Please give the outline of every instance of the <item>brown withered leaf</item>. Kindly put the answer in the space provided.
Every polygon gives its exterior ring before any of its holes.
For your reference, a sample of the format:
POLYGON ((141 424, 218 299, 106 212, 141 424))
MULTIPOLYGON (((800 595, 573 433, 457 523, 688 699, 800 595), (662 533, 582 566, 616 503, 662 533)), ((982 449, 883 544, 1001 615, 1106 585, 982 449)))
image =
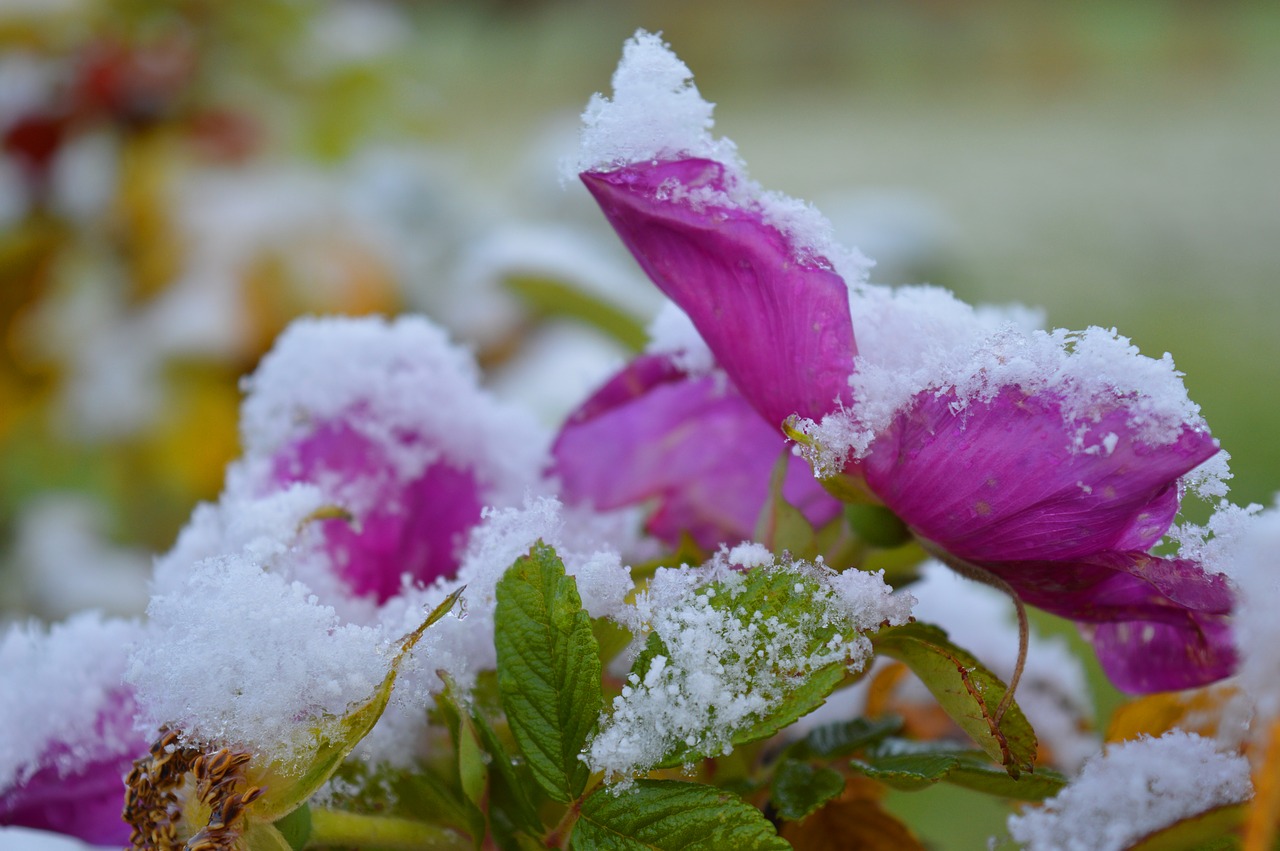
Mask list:
POLYGON ((844 793, 800 822, 784 822, 778 832, 798 851, 924 851, 924 847, 907 826, 883 809, 879 800, 883 794, 883 787, 867 778, 851 777, 847 780, 844 793))

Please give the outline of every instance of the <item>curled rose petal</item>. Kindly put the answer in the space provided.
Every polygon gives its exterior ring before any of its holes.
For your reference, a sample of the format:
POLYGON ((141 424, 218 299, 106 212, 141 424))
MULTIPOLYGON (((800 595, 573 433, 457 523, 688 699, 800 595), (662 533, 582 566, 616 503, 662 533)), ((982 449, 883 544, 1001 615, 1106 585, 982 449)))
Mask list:
POLYGON ((796 247, 756 209, 729 201, 730 180, 722 164, 703 159, 682 160, 632 165, 612 172, 587 172, 580 176, 628 248, 652 280, 688 314, 735 385, 770 424, 779 425, 791 414, 816 417, 849 400, 848 374, 855 347, 846 283, 823 258, 797 259, 796 247))
POLYGON ((1050 396, 1031 396, 1007 387, 988 402, 972 402, 957 414, 954 394, 924 394, 875 440, 861 467, 873 491, 920 535, 960 558, 974 562, 1073 558, 1120 547, 1146 547, 1158 540, 1174 517, 1177 479, 1218 452, 1217 444, 1207 433, 1188 427, 1171 446, 1151 447, 1137 440, 1125 425, 1126 412, 1120 407, 1105 414, 1083 434, 1084 449, 1075 447, 1076 430, 1065 423, 1057 400, 1050 396))
POLYGON ((1238 660, 1231 629, 1226 617, 1186 612, 1181 623, 1125 622, 1108 622, 1086 630, 1104 670, 1115 685, 1124 691, 1137 694, 1193 688, 1218 681, 1234 673, 1238 660))

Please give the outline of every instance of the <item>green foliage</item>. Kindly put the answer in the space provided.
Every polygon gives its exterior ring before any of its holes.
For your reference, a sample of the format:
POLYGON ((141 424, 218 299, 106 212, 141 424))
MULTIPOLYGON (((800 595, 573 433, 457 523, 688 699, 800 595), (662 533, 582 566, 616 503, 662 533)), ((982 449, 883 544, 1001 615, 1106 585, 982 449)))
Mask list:
MULTIPOLYGON (((702 757, 717 757, 726 744, 737 747, 767 738, 823 704, 827 696, 846 679, 851 635, 835 642, 843 627, 826 617, 820 600, 829 592, 812 576, 792 571, 759 569, 747 572, 735 588, 721 582, 710 583, 699 593, 707 608, 720 615, 739 641, 726 647, 717 664, 740 673, 733 685, 742 695, 764 696, 769 710, 729 729, 723 729, 729 723, 710 706, 700 733, 692 745, 683 737, 671 737, 670 748, 656 765, 677 766, 702 757), (794 641, 796 645, 780 652, 779 645, 794 641)), ((642 683, 658 657, 676 658, 672 648, 657 631, 651 633, 631 669, 633 681, 642 683)))
MULTIPOLYGON (((448 784, 425 783, 417 790, 420 794, 436 799, 435 807, 425 810, 450 814, 452 822, 464 828, 474 839, 478 848, 485 832, 484 800, 488 782, 488 764, 479 741, 480 735, 473 718, 461 709, 456 699, 457 687, 448 676, 444 675, 445 689, 436 697, 438 711, 449 731, 454 744, 454 758, 448 766, 448 784)), ((424 776, 433 777, 429 772, 423 772, 424 776)))
POLYGON ((643 324, 630 314, 605 300, 562 281, 541 277, 510 275, 504 281, 507 288, 524 299, 533 311, 544 316, 573 318, 596 328, 634 352, 640 352, 648 342, 648 335, 643 324))
POLYGON ((993 714, 1006 692, 1006 686, 973 656, 950 642, 945 632, 935 626, 918 622, 882 630, 872 639, 877 651, 903 662, 922 680, 948 714, 982 749, 990 758, 1003 765, 1012 778, 1032 769, 1037 747, 1034 731, 1015 702, 1010 703, 998 724, 993 714))
POLYGON ((886 507, 875 504, 846 504, 843 508, 845 519, 857 534, 860 539, 873 546, 881 548, 895 548, 912 540, 912 535, 905 523, 886 507))
POLYGON ((602 703, 600 658, 589 615, 583 609, 574 579, 565 575, 563 564, 552 549, 539 542, 526 557, 520 558, 496 586, 495 643, 497 651, 499 688, 506 717, 536 780, 552 799, 566 803, 581 794, 590 772, 578 756, 597 723, 602 703))
POLYGON ((892 716, 875 719, 858 718, 815 728, 803 739, 788 748, 788 754, 796 758, 832 758, 850 755, 901 731, 903 724, 902 719, 892 716))
MULTIPOLYGON (((1237 832, 1242 829, 1247 818, 1249 808, 1247 804, 1232 804, 1213 808, 1197 815, 1180 820, 1162 829, 1155 831, 1129 847, 1128 851, 1225 851, 1241 847, 1237 832)), ((1280 842, 1275 842, 1272 847, 1280 846, 1280 842)))
POLYGON ((957 750, 942 744, 927 744, 893 740, 882 743, 862 760, 852 760, 851 765, 854 769, 893 788, 908 791, 923 789, 942 781, 973 790, 1017 800, 1039 801, 1057 794, 1066 784, 1066 778, 1057 772, 1044 768, 1015 778, 989 761, 983 753, 970 750, 957 750))
POLYGON ((769 482, 768 497, 762 508, 754 529, 754 539, 776 552, 789 551, 793 556, 811 558, 817 554, 815 530, 801 511, 785 499, 783 489, 791 458, 790 447, 785 447, 772 468, 769 482))
MULTIPOLYGON (((921 623, 881 630, 872 638, 875 650, 903 661, 927 683, 951 715, 984 747, 982 752, 890 738, 903 730, 900 718, 853 719, 817 728, 781 750, 752 747, 816 708, 849 677, 850 663, 865 664, 866 643, 829 610, 823 575, 807 570, 756 569, 710 584, 690 584, 688 598, 663 612, 663 631, 655 628, 632 667, 634 689, 654 688, 657 697, 692 687, 685 678, 706 675, 699 653, 686 654, 683 606, 701 631, 723 625, 725 643, 708 662, 725 669, 725 687, 764 698, 765 711, 741 715, 732 726, 710 706, 698 736, 672 735, 660 765, 690 764, 708 769, 698 783, 646 777, 612 789, 595 781, 581 756, 597 732, 603 700, 602 643, 612 655, 626 638, 626 630, 592 621, 555 550, 540 542, 511 566, 495 587, 496 676, 481 676, 465 694, 444 672, 433 715, 453 742, 428 764, 382 774, 363 786, 383 789, 380 797, 352 799, 357 810, 372 810, 407 836, 436 836, 448 846, 528 851, 539 848, 602 849, 782 849, 790 847, 760 810, 737 793, 764 804, 791 829, 821 833, 844 818, 888 830, 875 800, 880 787, 857 778, 866 788, 847 802, 851 771, 895 789, 920 789, 946 783, 1005 798, 1033 801, 1055 794, 1066 781, 1051 770, 1028 773, 1036 739, 1015 705, 997 725, 990 710, 1004 694, 1003 684, 938 629, 921 623), (659 656, 666 657, 659 683, 645 680, 659 656)), ((395 672, 422 629, 405 640, 382 690, 345 720, 353 738, 342 738, 345 755, 385 706, 395 672)), ((264 846, 279 851, 317 841, 307 807, 260 834, 264 846)), ((367 817, 320 809, 327 834, 367 817)), ((309 784, 327 764, 318 759, 309 784)), ((456 594, 427 623, 444 615, 456 594)))
POLYGON ((772 786, 772 802, 780 817, 792 821, 799 821, 839 795, 844 790, 845 782, 843 775, 831 768, 814 766, 797 760, 786 760, 777 767, 772 786))
POLYGON ((773 825, 755 808, 731 793, 701 784, 659 780, 640 780, 631 788, 618 794, 602 789, 589 796, 582 805, 569 847, 575 851, 717 851, 724 849, 770 851, 788 849, 790 845, 777 836, 773 825))
POLYGON ((282 819, 276 822, 273 826, 285 840, 293 851, 301 851, 306 845, 311 833, 311 818, 310 807, 304 804, 282 819))

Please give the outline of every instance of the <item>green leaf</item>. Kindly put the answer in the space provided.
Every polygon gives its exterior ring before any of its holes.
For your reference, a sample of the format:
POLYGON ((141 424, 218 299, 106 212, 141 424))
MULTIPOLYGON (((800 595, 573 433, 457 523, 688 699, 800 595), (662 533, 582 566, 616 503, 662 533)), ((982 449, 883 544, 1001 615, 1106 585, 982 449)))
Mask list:
POLYGON ((1068 783, 1064 776, 1050 769, 1043 769, 1014 778, 993 764, 980 751, 956 750, 937 744, 923 744, 898 740, 885 743, 864 760, 853 760, 850 765, 861 773, 902 791, 917 791, 942 781, 984 793, 1023 801, 1041 801, 1058 793, 1068 783))
POLYGON ((844 680, 847 675, 846 665, 842 662, 831 664, 812 672, 776 707, 753 724, 734 734, 733 741, 735 746, 768 738, 824 704, 826 699, 844 680))
POLYGON ((1249 803, 1223 805, 1184 819, 1150 834, 1129 847, 1127 851, 1224 851, 1240 847, 1238 832, 1242 830, 1248 813, 1249 803))
POLYGON ((827 767, 816 767, 804 762, 788 759, 780 763, 773 779, 772 800, 779 815, 788 821, 800 821, 829 801, 840 795, 845 785, 844 777, 839 772, 827 767))
POLYGON ((816 757, 826 759, 850 755, 900 731, 903 726, 903 720, 895 716, 887 716, 882 718, 872 719, 859 718, 822 726, 814 729, 802 740, 788 748, 788 755, 798 758, 816 757))
MULTIPOLYGON (((768 708, 750 717, 717 717, 718 694, 709 696, 706 684, 697 686, 687 696, 692 702, 687 716, 697 719, 698 729, 678 729, 671 724, 663 733, 665 752, 646 767, 669 767, 720 755, 726 745, 737 747, 767 738, 823 704, 827 696, 845 681, 853 652, 851 627, 826 616, 821 599, 829 592, 812 573, 782 569, 752 569, 733 583, 711 582, 691 593, 689 604, 697 622, 714 625, 718 615, 744 639, 728 644, 716 659, 690 658, 684 664, 722 666, 733 681, 725 686, 746 698, 763 698, 768 708), (848 634, 840 643, 831 643, 841 631, 848 634)), ((700 677, 705 671, 684 671, 680 664, 680 635, 675 636, 672 648, 657 631, 649 634, 644 648, 633 664, 629 679, 635 692, 681 687, 685 677, 700 677), (650 686, 642 685, 660 656, 674 680, 650 686)))
POLYGON ((553 549, 540 542, 510 568, 496 586, 495 633, 499 692, 513 733, 538 783, 555 800, 567 803, 580 795, 591 772, 579 756, 597 723, 602 704, 600 658, 590 618, 582 606, 573 577, 566 576, 563 565, 553 549))
POLYGON ((582 803, 579 819, 574 827, 569 847, 573 851, 721 851, 728 848, 737 851, 784 851, 791 846, 776 835, 775 828, 758 810, 732 794, 705 785, 675 781, 641 780, 619 794, 605 789, 598 790, 582 803))
POLYGON ((326 727, 314 730, 315 745, 309 762, 299 771, 278 763, 272 763, 250 778, 252 782, 265 788, 267 792, 253 804, 253 817, 264 822, 275 822, 287 815, 312 796, 329 779, 352 749, 368 734, 382 714, 389 700, 400 666, 427 629, 450 611, 465 589, 459 588, 445 599, 418 628, 404 637, 383 681, 371 697, 339 719, 336 731, 326 727))
POLYGON ((489 808, 491 824, 495 833, 509 833, 520 830, 535 833, 543 829, 538 811, 541 789, 524 761, 515 759, 484 716, 475 711, 471 716, 480 734, 483 746, 490 755, 490 789, 489 808))
POLYGON ((301 851, 306 845, 311 833, 311 820, 310 807, 304 804, 277 822, 273 825, 293 851, 301 851))
POLYGON ((1016 702, 1010 702, 1000 724, 995 723, 994 713, 1006 691, 1004 683, 966 651, 951 643, 945 632, 936 626, 920 623, 883 629, 872 638, 876 651, 903 662, 923 681, 947 713, 982 749, 991 759, 1003 765, 1012 778, 1032 769, 1037 748, 1035 734, 1016 702))
POLYGON ((243 840, 248 851, 294 851, 289 843, 279 830, 271 824, 260 821, 249 820, 244 833, 243 840))
POLYGON ((843 508, 846 521, 853 529, 860 539, 873 546, 880 548, 895 548, 912 540, 912 533, 905 523, 896 515, 883 505, 873 504, 846 504, 843 508))
POLYGON ((384 780, 391 793, 392 801, 389 811, 393 814, 410 819, 428 818, 434 824, 455 829, 470 836, 476 848, 482 843, 486 832, 486 815, 462 794, 455 777, 447 777, 430 766, 418 766, 415 770, 403 772, 384 780))
MULTIPOLYGON (((480 743, 480 735, 472 718, 460 709, 457 698, 458 688, 448 673, 439 672, 445 688, 435 696, 437 708, 455 744, 455 758, 450 766, 450 783, 441 785, 436 777, 434 786, 423 785, 423 791, 442 798, 441 804, 427 811, 450 813, 475 840, 478 848, 485 834, 484 800, 488 785, 488 761, 480 743)), ((422 771, 423 777, 431 777, 430 772, 422 771)))
POLYGON ((634 352, 640 352, 648 342, 648 335, 642 323, 625 311, 602 299, 562 282, 540 277, 512 275, 505 279, 506 286, 522 298, 535 310, 545 316, 570 317, 595 327, 634 352))
POLYGON ((785 499, 783 489, 792 456, 789 446, 784 449, 771 470, 767 500, 762 507, 755 526, 754 539, 775 552, 789 551, 795 557, 813 558, 817 554, 816 541, 817 534, 813 526, 800 510, 785 499))

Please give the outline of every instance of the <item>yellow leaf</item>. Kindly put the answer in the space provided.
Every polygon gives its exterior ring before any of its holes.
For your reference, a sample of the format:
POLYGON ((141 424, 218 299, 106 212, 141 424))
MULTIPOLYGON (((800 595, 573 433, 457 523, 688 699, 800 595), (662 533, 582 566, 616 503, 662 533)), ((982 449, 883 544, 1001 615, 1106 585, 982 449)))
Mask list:
POLYGON ((1146 696, 1125 704, 1114 713, 1106 734, 1106 741, 1111 742, 1132 740, 1144 735, 1158 737, 1175 728, 1192 732, 1211 738, 1215 736, 1223 709, 1238 692, 1234 686, 1216 685, 1194 691, 1159 693, 1146 696))
POLYGON ((1261 760, 1257 762, 1253 775, 1253 782, 1255 793, 1245 824, 1244 841, 1243 845, 1244 851, 1268 851, 1274 847, 1276 839, 1277 823, 1280 819, 1280 719, 1276 719, 1268 726, 1261 760))

